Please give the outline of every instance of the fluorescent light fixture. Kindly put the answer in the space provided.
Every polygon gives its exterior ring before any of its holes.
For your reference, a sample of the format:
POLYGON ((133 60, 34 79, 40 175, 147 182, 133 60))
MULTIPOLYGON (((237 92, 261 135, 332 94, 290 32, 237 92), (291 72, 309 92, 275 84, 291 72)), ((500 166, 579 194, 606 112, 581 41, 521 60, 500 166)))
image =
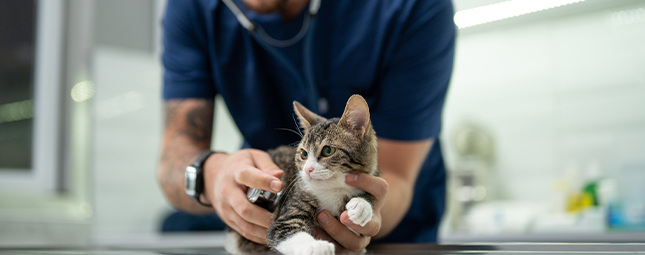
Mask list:
POLYGON ((94 84, 90 81, 89 80, 85 80, 74 85, 71 91, 71 95, 72 99, 76 102, 82 102, 92 98, 93 97, 95 92, 94 88, 94 84))
POLYGON ((458 11, 454 16, 454 20, 459 29, 470 27, 486 23, 518 16, 543 10, 549 9, 574 3, 585 1, 586 0, 512 0, 461 11, 458 11))
POLYGON ((614 26, 622 26, 635 24, 645 22, 645 8, 636 8, 638 9, 633 9, 614 12, 609 17, 608 23, 614 26))

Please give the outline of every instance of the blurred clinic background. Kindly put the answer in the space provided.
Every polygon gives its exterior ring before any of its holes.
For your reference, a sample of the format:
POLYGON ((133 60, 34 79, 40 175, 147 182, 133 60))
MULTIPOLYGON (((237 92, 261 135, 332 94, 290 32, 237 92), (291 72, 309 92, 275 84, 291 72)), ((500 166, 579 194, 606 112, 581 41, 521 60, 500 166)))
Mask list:
MULTIPOLYGON (((449 198, 440 237, 441 242, 529 241, 578 242, 611 241, 645 241, 645 154, 645 0, 454 0, 458 33, 455 68, 444 111, 442 143, 449 175, 449 198)), ((164 0, 0 0, 0 246, 59 245, 94 245, 161 240, 161 221, 173 212, 156 183, 155 173, 162 131, 160 20, 166 7, 164 0)), ((242 141, 221 100, 216 103, 216 121, 213 146, 216 150, 235 151, 242 141)))

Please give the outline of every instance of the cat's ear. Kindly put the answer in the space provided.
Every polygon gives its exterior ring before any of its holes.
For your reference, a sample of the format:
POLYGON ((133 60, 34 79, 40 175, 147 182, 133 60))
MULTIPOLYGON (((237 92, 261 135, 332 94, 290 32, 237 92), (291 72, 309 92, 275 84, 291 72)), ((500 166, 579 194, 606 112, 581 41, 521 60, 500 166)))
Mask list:
POLYGON ((370 115, 368 106, 366 102, 362 96, 358 95, 354 95, 349 98, 347 103, 343 114, 339 122, 340 125, 348 129, 358 137, 361 138, 363 137, 369 128, 370 124, 370 115))
POLYGON ((294 108, 294 110, 297 115, 300 122, 300 127, 305 129, 305 131, 309 130, 311 127, 317 124, 326 120, 326 119, 322 117, 317 115, 309 110, 305 107, 296 101, 293 102, 294 108))

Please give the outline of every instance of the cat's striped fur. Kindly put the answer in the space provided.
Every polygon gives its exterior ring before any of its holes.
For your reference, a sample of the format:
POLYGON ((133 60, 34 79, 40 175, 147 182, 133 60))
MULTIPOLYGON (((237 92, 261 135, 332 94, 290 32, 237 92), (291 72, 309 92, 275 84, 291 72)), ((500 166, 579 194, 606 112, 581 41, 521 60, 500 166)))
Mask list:
POLYGON ((361 198, 369 203, 369 217, 362 220, 363 224, 371 219, 374 196, 345 184, 345 176, 350 173, 365 173, 377 176, 380 174, 377 168, 377 151, 376 136, 369 119, 369 110, 365 101, 360 95, 354 95, 349 99, 342 117, 327 120, 311 112, 298 103, 294 102, 295 111, 305 132, 301 141, 297 147, 282 146, 268 152, 278 167, 285 171, 281 181, 285 184, 279 205, 273 214, 274 223, 269 228, 266 236, 269 246, 261 245, 248 240, 231 230, 229 238, 229 251, 242 253, 279 251, 283 253, 297 254, 299 250, 329 250, 330 243, 323 241, 315 241, 309 235, 310 229, 317 224, 316 216, 319 211, 327 210, 338 219, 352 198, 361 198), (333 147, 335 152, 325 157, 323 150, 326 146, 333 147), (308 157, 303 156, 303 150, 307 153, 308 157), (305 169, 313 169, 308 174, 305 169))

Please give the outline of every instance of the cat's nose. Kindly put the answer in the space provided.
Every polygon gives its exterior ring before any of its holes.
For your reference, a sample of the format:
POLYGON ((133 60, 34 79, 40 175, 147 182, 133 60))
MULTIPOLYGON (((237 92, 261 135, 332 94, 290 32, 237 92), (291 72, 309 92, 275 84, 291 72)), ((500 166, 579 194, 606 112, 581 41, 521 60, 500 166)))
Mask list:
POLYGON ((305 169, 305 171, 308 175, 309 174, 314 171, 314 168, 312 167, 305 169))

